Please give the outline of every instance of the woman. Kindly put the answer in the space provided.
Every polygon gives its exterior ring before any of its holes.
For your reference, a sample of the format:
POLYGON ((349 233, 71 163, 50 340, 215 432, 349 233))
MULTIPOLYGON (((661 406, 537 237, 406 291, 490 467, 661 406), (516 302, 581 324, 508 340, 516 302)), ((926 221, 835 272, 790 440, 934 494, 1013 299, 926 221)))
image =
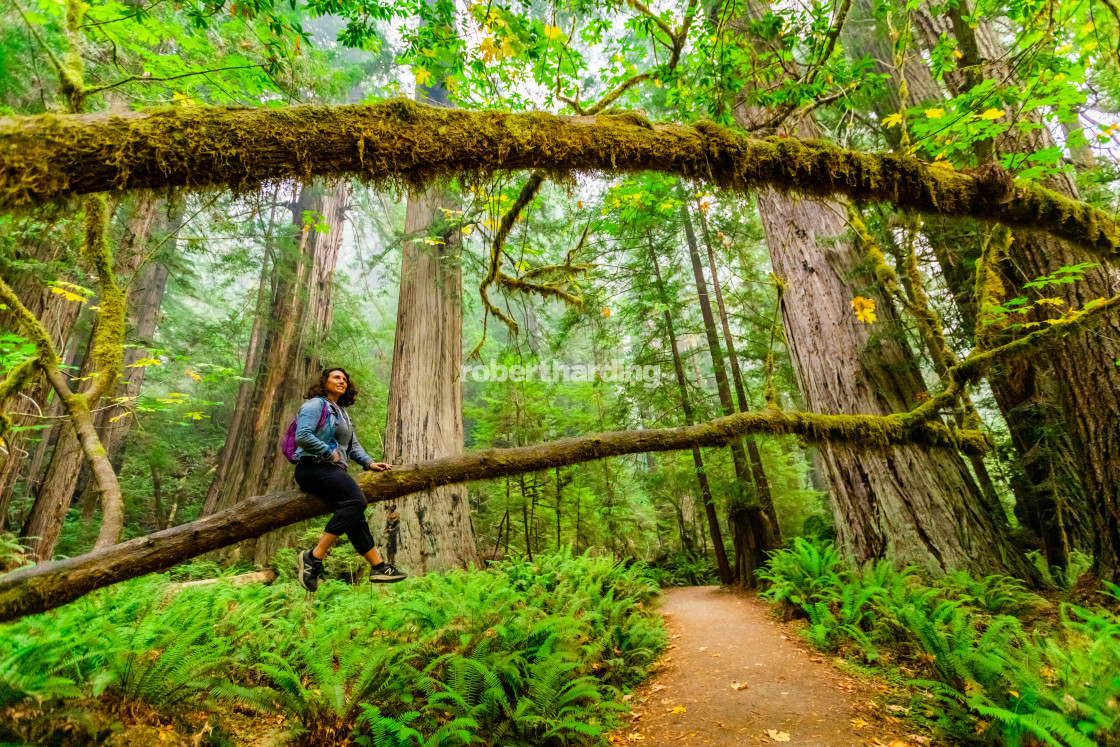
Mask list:
POLYGON ((348 460, 352 459, 372 471, 390 470, 392 465, 373 461, 362 448, 355 436, 353 426, 345 409, 355 401, 358 391, 345 369, 330 368, 324 370, 306 395, 308 399, 301 407, 296 419, 296 459, 295 478, 301 490, 318 497, 335 511, 315 547, 301 552, 298 559, 298 580, 309 593, 316 591, 323 569, 323 561, 341 534, 346 535, 356 549, 371 565, 370 582, 393 583, 406 579, 406 575, 384 561, 376 548, 364 515, 368 500, 347 470, 348 460), (322 417, 325 405, 327 418, 322 417))

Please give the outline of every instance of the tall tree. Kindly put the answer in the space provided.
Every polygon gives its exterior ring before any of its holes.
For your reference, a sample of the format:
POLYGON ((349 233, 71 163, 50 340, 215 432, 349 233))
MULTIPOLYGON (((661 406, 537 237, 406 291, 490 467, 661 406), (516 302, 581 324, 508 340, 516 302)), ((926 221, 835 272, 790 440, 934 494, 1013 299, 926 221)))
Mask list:
MULTIPOLYGON (((698 447, 692 447, 692 455, 698 484, 713 543, 719 577, 722 584, 730 584, 737 581, 753 586, 753 567, 742 573, 734 573, 727 559, 714 501, 701 451, 698 447)), ((651 237, 649 240, 649 254, 654 270, 654 276, 661 301, 664 305, 663 316, 686 425, 693 425, 695 421, 688 392, 687 382, 678 347, 668 295, 651 237)), ((681 508, 677 506, 678 520, 681 530, 682 543, 687 547, 686 532, 681 508)), ((737 555, 736 571, 741 566, 737 555)), ((743 561, 749 560, 749 555, 743 555, 743 561)), ((736 541, 737 554, 739 545, 736 541)))
MULTIPOLYGON (((256 311, 260 322, 258 359, 251 398, 237 400, 245 409, 232 417, 239 431, 229 433, 218 462, 230 464, 216 489, 212 485, 204 513, 219 511, 246 497, 293 486, 293 472, 277 446, 281 427, 297 408, 320 365, 314 348, 330 326, 333 277, 341 247, 349 196, 349 184, 341 182, 329 187, 313 183, 303 185, 296 200, 288 204, 292 216, 288 234, 272 247, 271 287, 266 305, 256 311)), ((258 539, 251 550, 256 562, 264 562, 282 539, 277 534, 258 539)))
MULTIPOLYGON (((405 222, 406 240, 402 252, 396 331, 388 396, 385 460, 394 464, 415 462, 463 453, 462 391, 462 309, 461 230, 447 216, 460 208, 452 195, 439 188, 409 193, 405 222)), ((466 487, 452 486, 402 498, 395 506, 399 515, 397 557, 411 573, 418 574, 479 563, 466 487)), ((446 106, 448 93, 441 87, 417 86, 417 98, 446 106)), ((374 518, 382 535, 387 515, 374 518)))
MULTIPOLYGON (((871 325, 858 321, 851 305, 857 294, 851 284, 865 258, 848 230, 846 202, 842 199, 801 199, 766 186, 758 191, 757 200, 774 272, 784 286, 782 319, 786 340, 807 409, 814 412, 880 414, 909 411, 927 388, 906 344, 888 335, 871 336, 871 325)), ((840 543, 862 559, 885 558, 939 572, 960 568, 982 573, 1031 573, 1025 559, 1012 547, 989 512, 972 477, 958 454, 904 446, 859 454, 846 445, 827 444, 820 449, 831 484, 830 497, 840 543)), ((758 119, 770 119, 771 114, 751 105, 749 97, 732 111, 737 122, 749 129, 758 128, 758 119)), ((784 125, 785 132, 812 139, 822 134, 813 114, 807 113, 784 125)), ((747 25, 745 42, 764 50, 768 43, 754 36, 747 25)), ((867 291, 881 313, 890 309, 881 296, 867 291)), ((756 4, 750 12, 761 18, 763 13, 756 4)))
MULTIPOLYGON (((84 457, 76 429, 70 422, 63 424, 40 488, 26 522, 21 528, 20 534, 32 552, 41 561, 49 560, 53 555, 68 511, 74 499, 84 457)), ((135 199, 119 222, 122 230, 116 254, 115 274, 130 278, 140 273, 149 256, 151 232, 160 210, 160 203, 154 196, 135 199)), ((98 338, 98 326, 105 323, 103 315, 99 314, 79 374, 79 379, 90 376, 95 368, 95 342, 98 338)), ((135 284, 131 283, 125 289, 123 300, 127 310, 129 294, 135 284)))

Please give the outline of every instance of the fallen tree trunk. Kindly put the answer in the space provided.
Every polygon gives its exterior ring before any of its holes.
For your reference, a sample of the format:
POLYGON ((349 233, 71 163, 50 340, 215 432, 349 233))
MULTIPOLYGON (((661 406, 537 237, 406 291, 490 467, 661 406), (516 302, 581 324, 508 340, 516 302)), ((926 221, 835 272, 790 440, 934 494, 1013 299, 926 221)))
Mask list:
POLYGON ((483 178, 501 170, 537 169, 560 179, 580 171, 660 171, 743 191, 763 186, 817 196, 845 195, 856 201, 882 201, 928 213, 971 217, 1044 232, 1080 245, 1100 257, 1114 258, 1120 248, 1120 232, 1112 215, 1027 182, 1018 182, 996 165, 967 174, 898 154, 848 151, 822 141, 791 138, 756 138, 706 122, 691 126, 649 122, 641 113, 583 116, 446 109, 397 98, 368 105, 277 108, 179 107, 124 114, 46 115, 0 118, 0 209, 108 190, 227 187, 238 193, 253 190, 264 180, 343 177, 419 191, 432 181, 462 175, 469 180, 483 178))
POLYGON ((256 583, 270 583, 276 579, 276 572, 270 569, 247 573, 234 576, 221 577, 169 584, 167 588, 168 593, 173 593, 185 588, 223 583, 234 587, 256 583))
MULTIPOLYGON (((921 443, 932 447, 986 449, 987 437, 977 431, 950 431, 938 422, 926 422, 908 413, 888 416, 830 415, 769 410, 761 412, 741 413, 693 426, 603 433, 517 448, 497 449, 438 459, 381 473, 365 473, 357 479, 370 502, 379 502, 452 484, 508 476, 628 454, 723 446, 744 434, 799 435, 807 440, 846 443, 865 448, 884 448, 903 443, 921 443)), ((230 508, 195 521, 74 558, 20 569, 0 578, 0 622, 53 609, 99 588, 170 567, 180 562, 296 522, 327 513, 327 507, 316 498, 293 490, 249 498, 230 508)))

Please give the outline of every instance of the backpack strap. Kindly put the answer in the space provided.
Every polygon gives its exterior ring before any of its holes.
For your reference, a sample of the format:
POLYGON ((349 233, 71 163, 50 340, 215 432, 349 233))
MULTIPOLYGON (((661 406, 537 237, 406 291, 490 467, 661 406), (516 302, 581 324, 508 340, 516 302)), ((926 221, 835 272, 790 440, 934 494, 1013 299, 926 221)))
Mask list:
POLYGON ((329 417, 329 407, 325 398, 320 398, 322 401, 322 408, 319 420, 316 429, 321 428, 327 421, 329 417))

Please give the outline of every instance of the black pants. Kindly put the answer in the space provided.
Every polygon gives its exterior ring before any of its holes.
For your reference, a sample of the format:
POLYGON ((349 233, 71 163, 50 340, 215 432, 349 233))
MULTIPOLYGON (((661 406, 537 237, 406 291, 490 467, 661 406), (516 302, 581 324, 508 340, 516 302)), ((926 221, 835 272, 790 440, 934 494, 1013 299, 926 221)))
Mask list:
POLYGON ((301 490, 319 498, 335 512, 323 531, 337 536, 346 535, 358 553, 364 555, 374 548, 375 544, 364 515, 367 504, 366 498, 353 478, 340 466, 304 458, 298 462, 295 469, 295 479, 301 490))

